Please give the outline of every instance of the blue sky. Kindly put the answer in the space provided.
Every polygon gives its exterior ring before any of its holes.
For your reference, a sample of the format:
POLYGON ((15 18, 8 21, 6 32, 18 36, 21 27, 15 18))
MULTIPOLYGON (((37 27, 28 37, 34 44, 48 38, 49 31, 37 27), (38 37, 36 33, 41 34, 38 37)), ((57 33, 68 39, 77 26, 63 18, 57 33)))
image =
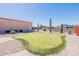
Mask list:
POLYGON ((51 17, 52 21, 52 25, 59 25, 63 23, 64 24, 71 24, 69 25, 75 24, 79 24, 79 4, 65 4, 67 3, 63 4, 65 3, 61 4, 62 3, 58 4, 52 4, 54 3, 50 4, 39 4, 41 3, 37 4, 26 4, 28 3, 24 4, 13 4, 9 3, 11 4, 0 4, 0 17, 10 18, 15 19, 29 21, 33 22, 33 26, 36 26, 39 21, 40 24, 47 25, 49 24, 49 20, 51 17))

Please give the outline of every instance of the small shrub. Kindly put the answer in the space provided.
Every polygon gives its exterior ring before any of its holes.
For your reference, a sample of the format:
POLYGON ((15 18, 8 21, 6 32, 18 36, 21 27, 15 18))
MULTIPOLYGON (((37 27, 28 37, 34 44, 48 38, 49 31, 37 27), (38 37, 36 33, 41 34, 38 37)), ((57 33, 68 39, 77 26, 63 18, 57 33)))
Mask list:
POLYGON ((45 31, 46 31, 46 29, 42 30, 45 31))
POLYGON ((70 32, 69 30, 69 34, 72 34, 71 30, 70 32))
POLYGON ((10 30, 10 34, 16 34, 16 31, 12 30, 11 32, 10 30))

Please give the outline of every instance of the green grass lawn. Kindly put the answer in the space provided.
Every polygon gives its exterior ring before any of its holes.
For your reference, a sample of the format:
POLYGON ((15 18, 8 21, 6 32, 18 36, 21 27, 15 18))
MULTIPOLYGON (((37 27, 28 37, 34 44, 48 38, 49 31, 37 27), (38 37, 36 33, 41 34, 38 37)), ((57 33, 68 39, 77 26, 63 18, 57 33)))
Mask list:
POLYGON ((43 32, 45 33, 39 32, 31 32, 33 33, 21 34, 16 34, 14 37, 14 38, 19 40, 23 43, 27 50, 33 53, 41 55, 45 55, 58 52, 58 51, 62 50, 65 46, 66 41, 65 40, 65 36, 61 34, 57 34, 47 33, 43 32))

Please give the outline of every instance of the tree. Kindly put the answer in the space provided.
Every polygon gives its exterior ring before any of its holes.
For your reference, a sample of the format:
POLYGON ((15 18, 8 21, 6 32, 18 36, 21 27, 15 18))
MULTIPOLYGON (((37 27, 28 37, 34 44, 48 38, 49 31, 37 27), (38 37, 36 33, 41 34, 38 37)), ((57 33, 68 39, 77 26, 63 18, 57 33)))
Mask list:
POLYGON ((40 25, 40 29, 41 29, 45 26, 42 25, 40 25))
POLYGON ((52 21, 50 17, 49 23, 50 21, 49 26, 49 31, 51 34, 52 30, 52 21))
POLYGON ((39 22, 37 25, 37 32, 39 32, 39 22))
POLYGON ((64 25, 62 23, 61 26, 60 33, 63 33, 63 29, 64 25))

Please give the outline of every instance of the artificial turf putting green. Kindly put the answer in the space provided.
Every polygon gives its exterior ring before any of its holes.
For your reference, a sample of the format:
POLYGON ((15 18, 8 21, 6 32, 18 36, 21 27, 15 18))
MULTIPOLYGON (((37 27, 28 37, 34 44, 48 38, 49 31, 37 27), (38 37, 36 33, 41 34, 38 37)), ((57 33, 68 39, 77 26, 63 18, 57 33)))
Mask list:
POLYGON ((52 53, 54 53, 60 50, 64 47, 65 42, 65 38, 64 35, 58 34, 46 33, 38 32, 34 32, 32 33, 23 34, 19 34, 15 36, 14 37, 14 38, 19 40, 23 43, 27 50, 31 51, 33 53, 41 55, 46 55, 52 53))

